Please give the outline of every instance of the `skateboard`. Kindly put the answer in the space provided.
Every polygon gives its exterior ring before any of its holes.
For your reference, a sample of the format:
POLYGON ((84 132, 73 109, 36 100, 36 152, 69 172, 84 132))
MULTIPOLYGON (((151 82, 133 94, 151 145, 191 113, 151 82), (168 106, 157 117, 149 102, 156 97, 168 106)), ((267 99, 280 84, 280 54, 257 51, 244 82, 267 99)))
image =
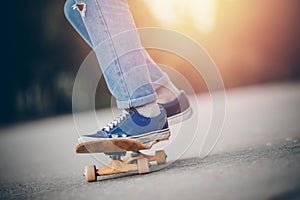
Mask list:
POLYGON ((148 155, 141 152, 143 150, 149 150, 154 145, 161 141, 155 141, 148 145, 144 144, 138 140, 125 138, 115 138, 113 139, 108 139, 96 141, 85 142, 77 144, 75 151, 78 154, 103 153, 110 157, 110 163, 106 166, 97 170, 95 165, 85 166, 84 175, 87 182, 97 181, 97 176, 103 176, 108 175, 125 173, 134 172, 141 174, 149 173, 151 171, 149 165, 155 162, 159 165, 165 164, 167 156, 164 150, 160 150, 156 151, 154 155, 148 155), (125 157, 128 152, 131 152, 130 156, 125 157))

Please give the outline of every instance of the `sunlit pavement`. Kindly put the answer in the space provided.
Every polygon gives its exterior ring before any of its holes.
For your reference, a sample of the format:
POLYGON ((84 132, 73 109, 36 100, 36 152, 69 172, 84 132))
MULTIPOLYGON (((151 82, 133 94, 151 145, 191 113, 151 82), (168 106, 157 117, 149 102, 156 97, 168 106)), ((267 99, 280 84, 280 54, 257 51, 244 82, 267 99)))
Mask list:
MULTIPOLYGON (((94 123, 94 113, 84 113, 77 116, 76 131, 72 115, 48 119, 7 128, 0 129, 0 149, 1 153, 0 172, 1 183, 0 199, 86 199, 90 198, 101 199, 262 199, 300 199, 300 83, 279 83, 265 85, 246 87, 227 91, 226 121, 221 137, 213 152, 203 159, 203 141, 202 134, 194 131, 196 120, 202 121, 204 130, 210 110, 210 101, 207 95, 201 95, 197 97, 196 101, 192 100, 193 107, 200 106, 194 117, 180 126, 171 129, 177 137, 172 140, 172 144, 164 143, 160 147, 166 146, 169 160, 179 159, 163 170, 145 175, 121 176, 106 178, 98 178, 98 182, 87 184, 82 176, 84 165, 89 164, 101 165, 95 158, 105 161, 103 156, 75 155, 74 150, 78 135, 77 130, 81 133, 96 130, 98 125, 94 123)), ((97 113, 99 126, 109 121, 115 113, 110 110, 104 110, 97 113)))

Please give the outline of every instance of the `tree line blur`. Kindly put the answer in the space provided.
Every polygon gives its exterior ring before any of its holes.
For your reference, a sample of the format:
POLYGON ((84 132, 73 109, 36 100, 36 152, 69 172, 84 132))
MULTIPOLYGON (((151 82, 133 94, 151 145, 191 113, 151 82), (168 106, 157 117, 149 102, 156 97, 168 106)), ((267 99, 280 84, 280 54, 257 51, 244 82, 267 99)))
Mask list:
MULTIPOLYGON (((68 23, 63 14, 64 0, 52 0, 50 1, 13 1, 5 2, 6 9, 2 9, 4 17, 2 31, 3 48, 1 70, 1 107, 0 126, 18 122, 72 112, 72 89, 76 74, 83 60, 90 50, 68 23)), ((207 49, 219 68, 227 88, 273 81, 283 81, 298 80, 300 76, 299 63, 300 42, 299 38, 300 32, 300 2, 296 0, 225 0, 216 0, 218 6, 215 18, 215 28, 208 33, 195 28, 195 22, 191 17, 184 14, 178 15, 181 19, 178 24, 163 24, 151 11, 148 0, 130 0, 129 3, 138 27, 157 26, 174 29, 192 37, 207 49)), ((189 63, 178 57, 165 52, 150 50, 151 54, 157 62, 169 65, 186 76, 193 85, 198 85, 199 77, 194 77, 192 71, 187 70, 189 63)), ((102 79, 100 84, 101 94, 97 94, 96 108, 110 106, 110 96, 102 79)), ((195 90, 199 92, 206 92, 206 87, 204 83, 195 90)))

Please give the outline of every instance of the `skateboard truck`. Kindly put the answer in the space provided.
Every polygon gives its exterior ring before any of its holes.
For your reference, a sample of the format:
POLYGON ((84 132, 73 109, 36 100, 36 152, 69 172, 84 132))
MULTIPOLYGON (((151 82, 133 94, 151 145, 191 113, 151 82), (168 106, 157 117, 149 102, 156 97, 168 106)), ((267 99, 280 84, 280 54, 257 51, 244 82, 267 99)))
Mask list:
POLYGON ((96 181, 98 176, 117 174, 131 172, 137 172, 140 174, 144 174, 150 172, 150 168, 149 166, 150 162, 156 162, 158 165, 166 163, 166 154, 164 150, 159 150, 155 152, 155 155, 148 155, 141 152, 143 150, 147 150, 151 149, 153 145, 161 141, 162 140, 157 140, 148 145, 134 139, 120 138, 122 139, 115 139, 92 141, 88 142, 80 143, 76 146, 76 153, 83 153, 87 154, 94 153, 103 153, 110 157, 111 161, 108 165, 100 169, 96 169, 95 165, 86 166, 84 173, 87 182, 96 181), (127 152, 132 152, 129 157, 125 157, 127 152))
POLYGON ((123 156, 124 157, 126 154, 126 152, 113 152, 109 153, 105 153, 105 155, 109 156, 111 160, 121 160, 123 156))
POLYGON ((166 160, 167 156, 164 150, 159 150, 155 152, 155 155, 150 155, 144 154, 139 151, 133 152, 129 157, 123 158, 126 154, 126 152, 120 152, 106 153, 111 159, 110 164, 100 169, 96 169, 96 165, 85 166, 85 170, 84 175, 86 179, 87 182, 92 182, 97 180, 97 176, 100 176, 116 174, 131 172, 137 172, 140 174, 150 173, 150 168, 149 166, 150 162, 154 162, 155 160, 158 165, 166 163, 166 160))

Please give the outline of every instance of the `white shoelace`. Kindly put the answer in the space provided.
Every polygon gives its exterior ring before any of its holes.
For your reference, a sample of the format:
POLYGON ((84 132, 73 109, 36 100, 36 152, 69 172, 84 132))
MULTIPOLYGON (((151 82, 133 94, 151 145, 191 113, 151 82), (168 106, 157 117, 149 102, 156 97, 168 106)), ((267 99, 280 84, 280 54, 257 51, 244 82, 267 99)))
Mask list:
POLYGON ((125 119, 128 114, 129 116, 129 113, 125 110, 123 110, 119 117, 118 117, 111 122, 109 123, 105 126, 103 128, 104 131, 108 132, 115 127, 125 119))

